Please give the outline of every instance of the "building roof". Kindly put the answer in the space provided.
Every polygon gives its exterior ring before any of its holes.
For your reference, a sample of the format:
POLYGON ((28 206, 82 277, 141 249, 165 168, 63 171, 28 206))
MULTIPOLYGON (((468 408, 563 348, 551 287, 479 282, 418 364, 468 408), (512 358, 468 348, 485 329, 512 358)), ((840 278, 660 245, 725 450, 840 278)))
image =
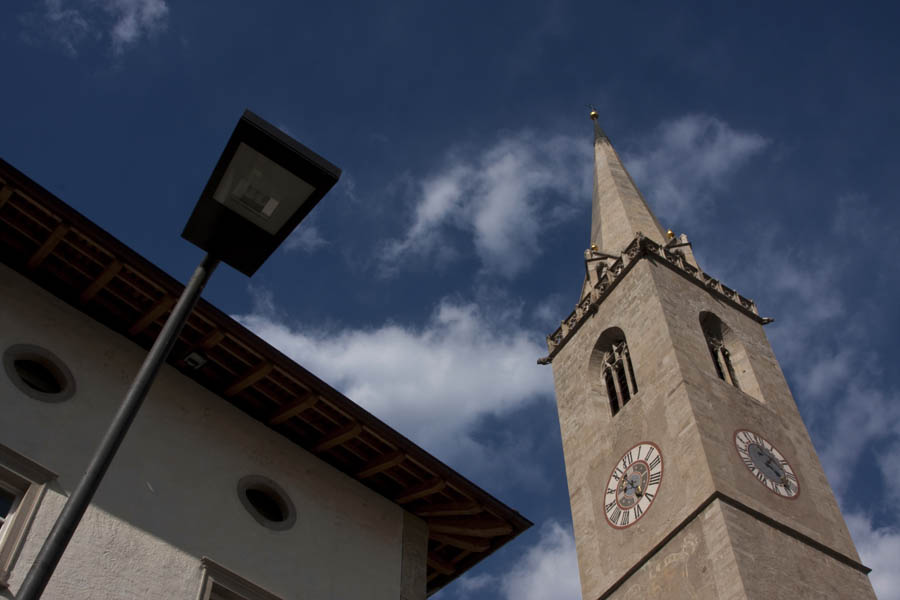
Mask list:
MULTIPOLYGON (((440 461, 206 301, 200 299, 182 331, 167 362, 175 369, 329 464, 428 523, 427 591, 431 595, 532 525, 530 521, 440 461), (195 352, 207 360, 195 369, 184 358, 195 352)), ((0 261, 77 309, 148 350, 184 286, 163 271, 0 158, 0 261)))

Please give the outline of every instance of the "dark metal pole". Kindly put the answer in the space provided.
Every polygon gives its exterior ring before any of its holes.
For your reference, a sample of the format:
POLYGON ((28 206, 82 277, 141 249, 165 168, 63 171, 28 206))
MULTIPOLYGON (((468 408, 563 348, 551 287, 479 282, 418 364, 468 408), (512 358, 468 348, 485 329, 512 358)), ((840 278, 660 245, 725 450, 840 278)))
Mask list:
POLYGON ((16 595, 17 600, 39 600, 61 557, 137 413, 159 369, 166 359, 201 292, 219 261, 207 254, 195 271, 145 359, 110 426, 99 445, 81 480, 71 494, 16 595))

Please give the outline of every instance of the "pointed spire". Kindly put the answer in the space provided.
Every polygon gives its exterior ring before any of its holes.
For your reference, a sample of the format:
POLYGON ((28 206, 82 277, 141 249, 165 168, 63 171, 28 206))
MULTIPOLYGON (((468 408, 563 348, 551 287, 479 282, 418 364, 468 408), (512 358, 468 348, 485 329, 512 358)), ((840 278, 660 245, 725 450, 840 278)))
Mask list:
POLYGON ((598 123, 598 113, 592 109, 590 115, 594 128, 594 183, 591 234, 590 242, 596 244, 601 251, 616 254, 621 253, 639 231, 649 238, 661 244, 666 242, 664 231, 650 209, 625 168, 607 136, 598 123))

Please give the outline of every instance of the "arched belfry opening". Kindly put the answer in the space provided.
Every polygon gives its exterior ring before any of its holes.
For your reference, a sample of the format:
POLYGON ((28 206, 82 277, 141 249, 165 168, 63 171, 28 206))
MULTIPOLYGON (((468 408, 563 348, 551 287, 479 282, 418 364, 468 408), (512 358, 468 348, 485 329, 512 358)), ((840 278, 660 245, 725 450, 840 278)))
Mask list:
POLYGON ((731 359, 731 350, 727 348, 724 341, 726 336, 731 337, 730 329, 715 314, 705 311, 700 313, 700 322, 713 363, 718 377, 740 389, 740 385, 736 377, 731 359))
POLYGON ((590 370, 593 380, 593 387, 609 404, 611 415, 615 416, 638 392, 637 383, 627 342, 623 331, 617 327, 612 327, 604 331, 599 338, 592 353, 590 370))
POLYGON ((751 367, 747 350, 736 334, 716 315, 707 311, 702 311, 699 317, 700 324, 708 347, 715 371, 719 378, 759 400, 763 401, 760 388, 751 367))

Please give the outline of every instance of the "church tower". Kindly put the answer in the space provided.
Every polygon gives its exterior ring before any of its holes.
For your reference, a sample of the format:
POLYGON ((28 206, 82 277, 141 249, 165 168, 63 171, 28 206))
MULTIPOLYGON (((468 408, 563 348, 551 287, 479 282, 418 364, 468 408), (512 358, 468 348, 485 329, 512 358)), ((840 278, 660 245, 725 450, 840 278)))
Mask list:
POLYGON ((585 253, 586 277, 575 310, 548 339, 549 355, 538 362, 552 363, 584 600, 614 599, 873 599, 875 595, 798 410, 762 327, 771 320, 760 317, 753 302, 699 269, 686 236, 664 232, 632 180, 593 112, 595 165, 590 247, 585 253))

